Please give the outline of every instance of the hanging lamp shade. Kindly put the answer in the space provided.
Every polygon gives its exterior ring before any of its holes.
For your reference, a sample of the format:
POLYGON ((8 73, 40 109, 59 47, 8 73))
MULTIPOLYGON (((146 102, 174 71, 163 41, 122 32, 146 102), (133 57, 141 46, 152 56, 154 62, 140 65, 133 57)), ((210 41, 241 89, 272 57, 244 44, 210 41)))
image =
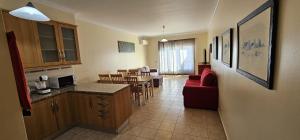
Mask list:
POLYGON ((49 21, 50 19, 45 15, 37 9, 34 6, 31 2, 28 2, 26 6, 19 8, 9 12, 10 15, 24 19, 36 21, 49 21))
POLYGON ((168 42, 168 41, 165 37, 165 32, 164 34, 165 26, 164 24, 163 27, 163 39, 161 39, 161 42, 168 42))
POLYGON ((163 42, 168 42, 168 40, 164 38, 160 41, 163 42))

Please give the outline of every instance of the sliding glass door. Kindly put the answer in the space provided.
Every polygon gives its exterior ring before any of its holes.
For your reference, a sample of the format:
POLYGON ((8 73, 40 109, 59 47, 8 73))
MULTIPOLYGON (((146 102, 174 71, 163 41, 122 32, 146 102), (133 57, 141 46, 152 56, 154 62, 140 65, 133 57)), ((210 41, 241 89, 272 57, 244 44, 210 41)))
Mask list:
POLYGON ((159 51, 160 69, 160 73, 163 74, 193 74, 194 72, 194 53, 195 39, 187 39, 183 40, 177 40, 165 42, 159 42, 159 51))

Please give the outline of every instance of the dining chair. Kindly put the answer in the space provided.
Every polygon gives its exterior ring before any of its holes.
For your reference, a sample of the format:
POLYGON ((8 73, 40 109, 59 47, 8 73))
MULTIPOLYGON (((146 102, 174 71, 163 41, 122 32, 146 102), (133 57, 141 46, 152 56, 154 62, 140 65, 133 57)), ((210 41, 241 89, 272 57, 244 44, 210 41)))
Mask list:
POLYGON ((111 79, 112 83, 117 84, 121 84, 125 83, 124 80, 123 75, 121 74, 110 74, 111 79))
POLYGON ((141 72, 141 76, 143 77, 148 76, 150 76, 150 72, 141 72))
POLYGON ((128 75, 133 76, 138 76, 139 72, 139 69, 129 69, 128 71, 128 75))
MULTIPOLYGON (((152 96, 153 98, 153 92, 152 87, 153 89, 153 84, 152 80, 148 82, 145 86, 146 90, 149 91, 151 97, 152 96)), ((141 77, 150 77, 150 72, 141 72, 141 77)), ((148 93, 146 96, 147 100, 148 98, 148 93)))
POLYGON ((126 69, 118 69, 117 72, 118 74, 122 74, 124 78, 126 75, 127 77, 128 71, 126 69))
POLYGON ((126 80, 129 85, 130 83, 131 91, 132 93, 135 101, 138 101, 138 105, 141 105, 141 101, 140 97, 144 95, 143 94, 142 86, 139 86, 138 82, 138 78, 136 77, 128 76, 130 77, 125 77, 125 81, 126 80))
POLYGON ((99 78, 98 82, 101 83, 111 83, 111 79, 109 74, 99 74, 99 76, 98 74, 99 78))

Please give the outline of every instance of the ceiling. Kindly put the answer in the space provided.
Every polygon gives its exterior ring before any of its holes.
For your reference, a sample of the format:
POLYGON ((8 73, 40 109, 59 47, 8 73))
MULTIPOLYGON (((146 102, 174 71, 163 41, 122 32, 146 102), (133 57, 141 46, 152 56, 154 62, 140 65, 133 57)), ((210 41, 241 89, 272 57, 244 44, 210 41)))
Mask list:
POLYGON ((112 28, 128 32, 142 36, 156 36, 162 34, 162 25, 166 25, 165 34, 172 34, 192 32, 206 31, 210 20, 213 15, 218 0, 41 0, 38 2, 63 10, 74 13, 77 18, 83 19, 112 28))

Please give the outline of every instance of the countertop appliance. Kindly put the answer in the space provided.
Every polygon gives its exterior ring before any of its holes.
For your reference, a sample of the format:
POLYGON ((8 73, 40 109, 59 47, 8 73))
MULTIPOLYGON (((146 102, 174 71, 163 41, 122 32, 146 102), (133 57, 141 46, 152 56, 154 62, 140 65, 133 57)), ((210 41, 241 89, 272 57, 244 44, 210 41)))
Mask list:
POLYGON ((50 88, 58 89, 61 88, 69 86, 74 85, 74 77, 73 75, 69 75, 67 76, 60 76, 50 77, 49 80, 50 88))
POLYGON ((35 86, 37 93, 42 94, 46 94, 51 92, 51 88, 50 90, 47 86, 48 77, 47 75, 44 75, 40 76, 38 81, 35 82, 35 86))

